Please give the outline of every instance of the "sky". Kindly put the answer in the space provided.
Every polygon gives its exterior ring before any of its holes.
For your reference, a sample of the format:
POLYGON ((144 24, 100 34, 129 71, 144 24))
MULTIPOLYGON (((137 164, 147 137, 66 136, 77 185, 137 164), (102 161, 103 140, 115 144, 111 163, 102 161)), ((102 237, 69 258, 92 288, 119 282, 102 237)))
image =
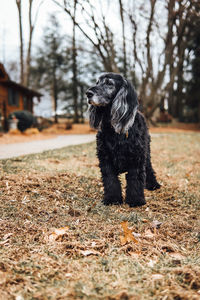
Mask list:
MULTIPOLYGON (((18 17, 18 13, 16 5, 16 0, 0 0, 0 42, 1 40, 0 49, 0 61, 3 61, 5 63, 11 58, 19 56, 19 38, 18 17)), ((53 12, 60 14, 60 11, 56 5, 50 0, 45 0, 41 7, 38 17, 33 38, 33 44, 36 45, 40 41, 42 34, 44 28, 47 23, 49 14, 53 12)), ((28 36, 28 20, 26 16, 28 9, 28 0, 23 0, 23 10, 22 12, 24 28, 24 39, 26 43, 28 36)), ((39 0, 35 0, 33 4, 38 4, 39 0)), ((37 11, 36 10, 36 5, 32 8, 34 8, 33 12, 37 11)))
MULTIPOLYGON (((16 0, 0 0, 0 42, 0 61, 6 66, 10 60, 19 62, 19 49, 20 45, 19 40, 19 34, 18 13, 16 5, 16 0)), ((44 0, 44 3, 41 5, 33 37, 33 53, 35 48, 42 43, 41 41, 45 26, 47 25, 49 16, 52 12, 58 15, 62 14, 60 20, 62 27, 71 31, 71 27, 68 20, 58 7, 50 0, 44 0)), ((51 98, 44 96, 39 104, 35 98, 34 103, 35 103, 34 107, 35 113, 38 115, 49 116, 50 111, 52 110, 51 98)), ((27 16, 28 8, 28 0, 22 0, 23 5, 22 8, 24 39, 25 45, 27 44, 29 32, 28 29, 28 20, 27 16)), ((33 4, 37 4, 42 0, 35 0, 33 4)), ((36 10, 36 6, 33 6, 33 16, 36 10)))
MULTIPOLYGON (((16 5, 16 0, 0 0, 0 42, 0 60, 4 63, 16 57, 16 60, 19 56, 19 34, 18 13, 16 5)), ((57 15, 58 18, 64 33, 68 32, 71 36, 72 27, 71 22, 65 13, 55 4, 50 0, 43 0, 43 3, 40 8, 40 11, 38 16, 33 38, 33 47, 40 44, 40 42, 44 29, 48 22, 49 15, 53 13, 57 15)), ((28 20, 27 16, 28 8, 28 0, 22 0, 22 9, 24 37, 25 43, 28 39, 28 20)), ((117 28, 119 23, 116 17, 114 21, 113 7, 109 7, 107 12, 108 18, 111 22, 113 21, 116 32, 119 30, 117 28)), ((33 3, 33 16, 36 11, 37 6, 42 0, 35 0, 33 3)), ((60 0, 61 4, 63 2, 60 0)), ((104 2, 107 3, 107 1, 104 2)))
MULTIPOLYGON (((19 49, 20 45, 19 40, 19 34, 18 13, 16 5, 16 0, 0 0, 0 62, 4 62, 5 68, 10 61, 19 62, 19 49)), ((33 46, 32 51, 34 52, 37 46, 41 45, 42 36, 44 32, 45 27, 48 23, 49 15, 53 13, 57 18, 61 26, 62 33, 65 35, 71 36, 72 32, 72 23, 68 16, 55 4, 54 4, 52 0, 34 0, 33 5, 33 20, 38 4, 43 1, 39 13, 33 36, 33 46)), ((121 26, 119 15, 118 0, 107 1, 101 0, 102 6, 96 10, 100 13, 102 8, 106 16, 106 20, 110 25, 115 36, 115 39, 118 40, 118 45, 121 44, 120 38, 121 26)), ((24 44, 27 45, 29 32, 28 31, 28 4, 29 0, 22 0, 23 33, 24 35, 24 44)), ((127 4, 135 3, 134 5, 140 6, 145 3, 142 7, 142 12, 148 11, 148 2, 144 1, 133 1, 127 0, 127 4)), ((141 43, 142 45, 145 37, 142 33, 143 27, 145 28, 146 24, 145 22, 141 23, 139 13, 135 17, 138 24, 140 23, 141 34, 140 35, 141 43)), ((154 40, 156 47, 154 47, 155 57, 157 57, 156 50, 160 51, 161 46, 159 46, 157 36, 155 36, 151 39, 154 40)), ((131 41, 132 38, 132 31, 126 27, 126 34, 131 41)), ((76 17, 79 21, 83 20, 83 16, 81 14, 76 17)), ((82 41, 83 36, 77 32, 82 41)), ((138 54, 142 55, 142 47, 141 50, 138 54)), ((98 5, 98 1, 96 1, 94 5, 98 5)), ((45 101, 41 101, 41 105, 45 101)), ((62 0, 57 0, 61 2, 62 4, 62 0)), ((40 109, 39 105, 38 109, 40 109)))
MULTIPOLYGON (((19 27, 18 12, 16 4, 16 0, 0 0, 0 60, 5 66, 11 61, 15 61, 19 62, 20 49, 19 34, 19 27)), ((70 36, 72 33, 72 25, 71 21, 63 11, 55 4, 51 0, 35 0, 33 3, 33 20, 39 3, 43 1, 43 2, 40 8, 33 36, 33 46, 32 51, 34 52, 37 46, 41 45, 42 36, 44 32, 45 27, 48 23, 49 15, 53 13, 57 16, 60 24, 64 34, 68 34, 70 36)), ((27 45, 29 33, 28 28, 28 0, 22 0, 22 11, 23 31, 23 35, 25 50, 27 45)), ((35 104, 36 112, 43 111, 45 115, 46 109, 48 112, 51 105, 51 100, 44 96, 43 99, 39 105, 35 104)), ((106 14, 108 17, 110 22, 114 23, 114 30, 118 31, 118 20, 113 20, 114 15, 113 12, 113 8, 106 7, 106 14)), ((76 16, 80 19, 82 18, 81 14, 80 16, 76 16)), ((11 75, 11 79, 16 80, 11 75)), ((107 1, 103 2, 103 3, 107 3, 107 1)), ((61 4, 63 2, 60 0, 61 4)))

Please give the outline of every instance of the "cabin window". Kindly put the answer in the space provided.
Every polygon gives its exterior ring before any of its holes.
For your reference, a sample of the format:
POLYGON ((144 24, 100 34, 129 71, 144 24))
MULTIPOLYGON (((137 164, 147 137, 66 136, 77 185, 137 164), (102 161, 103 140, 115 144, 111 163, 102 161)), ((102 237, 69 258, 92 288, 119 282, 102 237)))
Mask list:
POLYGON ((8 104, 12 106, 17 106, 18 108, 19 104, 19 93, 13 89, 11 88, 9 88, 8 91, 8 104))
POLYGON ((0 68, 0 78, 4 78, 5 76, 2 70, 0 68))
POLYGON ((23 98, 24 110, 28 110, 29 106, 28 108, 28 97, 27 96, 23 96, 23 98))

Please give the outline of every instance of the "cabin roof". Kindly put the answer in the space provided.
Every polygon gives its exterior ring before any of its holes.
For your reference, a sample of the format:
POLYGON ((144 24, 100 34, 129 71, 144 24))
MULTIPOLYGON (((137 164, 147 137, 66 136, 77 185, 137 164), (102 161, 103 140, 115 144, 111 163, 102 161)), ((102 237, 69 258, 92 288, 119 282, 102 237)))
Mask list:
POLYGON ((11 87, 15 89, 19 90, 23 93, 29 96, 41 98, 42 94, 34 90, 30 89, 26 87, 21 84, 17 83, 14 81, 10 80, 10 78, 4 67, 2 63, 0 63, 0 84, 5 85, 3 86, 11 87))
POLYGON ((34 90, 28 88, 22 85, 10 80, 2 81, 0 79, 0 83, 5 86, 10 87, 17 89, 21 91, 25 94, 33 97, 35 96, 36 97, 41 97, 42 95, 42 94, 34 90))

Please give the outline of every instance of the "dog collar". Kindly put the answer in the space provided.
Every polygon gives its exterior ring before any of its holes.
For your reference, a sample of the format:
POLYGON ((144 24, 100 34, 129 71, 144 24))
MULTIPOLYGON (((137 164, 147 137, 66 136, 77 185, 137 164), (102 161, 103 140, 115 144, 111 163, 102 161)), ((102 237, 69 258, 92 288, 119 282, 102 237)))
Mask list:
POLYGON ((126 132, 125 135, 126 133, 126 138, 128 138, 128 131, 126 131, 126 132))

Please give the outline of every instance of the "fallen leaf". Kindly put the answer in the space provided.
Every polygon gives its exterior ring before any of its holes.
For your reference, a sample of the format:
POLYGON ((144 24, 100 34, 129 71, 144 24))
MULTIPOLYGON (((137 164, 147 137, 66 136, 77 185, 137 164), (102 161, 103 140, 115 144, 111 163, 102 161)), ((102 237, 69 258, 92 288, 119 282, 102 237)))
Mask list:
POLYGON ((152 231, 149 229, 148 228, 145 232, 144 238, 145 237, 146 238, 153 239, 155 236, 154 232, 153 234, 152 231))
POLYGON ((133 251, 129 252, 129 253, 132 257, 137 258, 140 256, 141 252, 137 251, 138 252, 131 252, 133 251))
POLYGON ((138 243, 138 240, 133 236, 132 232, 128 227, 128 221, 124 221, 120 223, 122 227, 124 235, 122 236, 121 234, 120 238, 121 244, 124 245, 128 242, 134 241, 132 242, 137 243, 138 243))
POLYGON ((181 254, 177 252, 170 252, 172 253, 168 253, 172 258, 180 260, 182 259, 186 259, 184 258, 186 257, 181 254))
POLYGON ((57 235, 62 235, 66 233, 69 229, 69 227, 67 226, 63 227, 53 230, 55 231, 53 232, 57 235))
POLYGON ((141 237, 141 234, 139 233, 132 232, 132 233, 135 238, 141 237))
POLYGON ((120 239, 121 245, 125 245, 127 241, 127 240, 126 236, 124 236, 120 235, 120 239))
POLYGON ((154 274, 150 277, 154 280, 160 280, 164 278, 165 277, 161 274, 154 274))
POLYGON ((93 250, 82 250, 80 251, 83 256, 97 255, 101 254, 97 251, 93 250))
POLYGON ((3 240, 7 240, 9 237, 13 235, 13 233, 8 233, 3 236, 3 240))
POLYGON ((157 261, 155 260, 150 259, 150 260, 147 264, 147 266, 153 268, 157 261))
POLYGON ((73 276, 73 274, 71 273, 67 273, 66 272, 65 277, 69 278, 73 276))
POLYGON ((57 229, 53 229, 55 230, 49 235, 48 239, 51 241, 56 241, 57 239, 65 234, 66 234, 67 230, 68 232, 69 227, 67 226, 63 227, 57 229))
POLYGON ((152 220, 151 226, 154 228, 159 229, 162 223, 162 222, 157 221, 159 220, 154 220, 153 222, 152 220))
POLYGON ((146 219, 142 219, 143 224, 144 223, 148 223, 148 220, 146 219))
POLYGON ((8 239, 1 241, 0 240, 0 245, 6 245, 9 241, 9 237, 8 239))
POLYGON ((15 299, 16 300, 24 300, 24 297, 21 295, 17 295, 15 299))
POLYGON ((96 242, 93 241, 91 244, 92 247, 95 247, 96 246, 96 242))
POLYGON ((26 197, 25 195, 22 201, 23 204, 25 204, 31 201, 27 199, 27 195, 26 197))

